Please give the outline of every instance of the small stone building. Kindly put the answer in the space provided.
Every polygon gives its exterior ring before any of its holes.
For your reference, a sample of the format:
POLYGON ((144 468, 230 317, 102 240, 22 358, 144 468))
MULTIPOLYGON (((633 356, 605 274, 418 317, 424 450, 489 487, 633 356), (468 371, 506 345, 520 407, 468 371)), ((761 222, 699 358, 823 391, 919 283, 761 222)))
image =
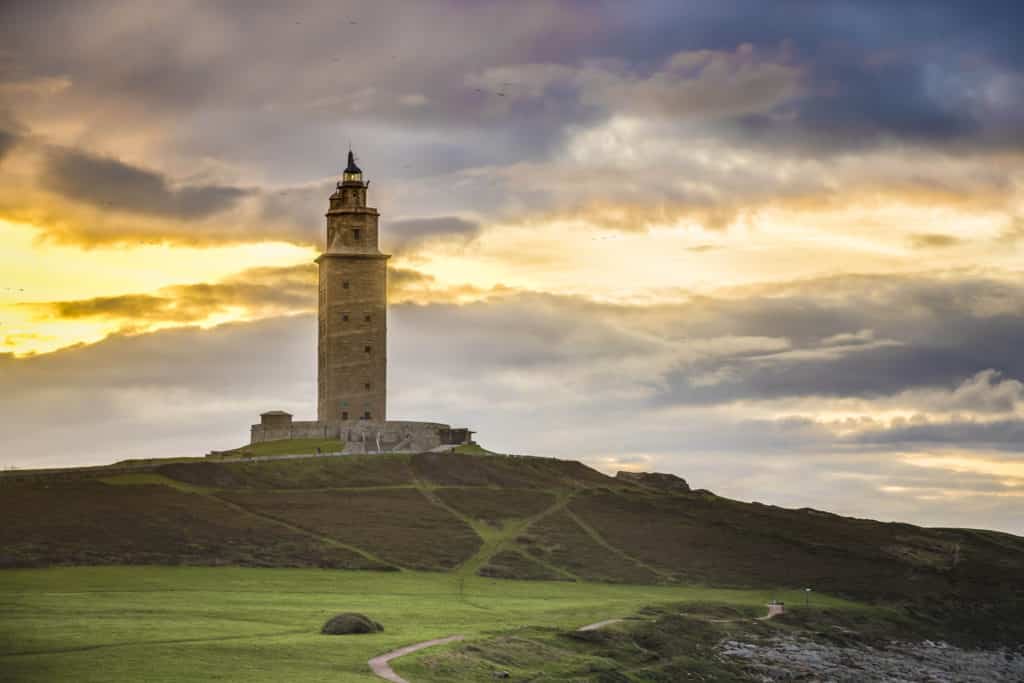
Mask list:
POLYGON ((276 429, 289 428, 292 424, 292 414, 279 410, 273 410, 261 414, 261 425, 267 429, 276 429))

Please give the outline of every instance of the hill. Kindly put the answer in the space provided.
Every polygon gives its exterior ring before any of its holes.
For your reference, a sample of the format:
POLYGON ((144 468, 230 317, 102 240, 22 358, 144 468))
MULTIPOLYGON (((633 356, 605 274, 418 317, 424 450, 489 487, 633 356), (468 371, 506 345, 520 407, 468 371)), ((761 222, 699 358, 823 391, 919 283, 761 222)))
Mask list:
POLYGON ((342 456, 258 461, 231 460, 155 461, 56 472, 6 473, 0 480, 0 511, 7 523, 0 527, 0 567, 145 564, 447 571, 488 577, 645 584, 683 584, 743 588, 804 589, 875 603, 901 605, 918 618, 950 626, 966 637, 1012 641, 1024 639, 1024 539, 1007 534, 967 529, 931 529, 730 500, 658 478, 611 478, 574 461, 518 456, 426 453, 413 455, 342 456))

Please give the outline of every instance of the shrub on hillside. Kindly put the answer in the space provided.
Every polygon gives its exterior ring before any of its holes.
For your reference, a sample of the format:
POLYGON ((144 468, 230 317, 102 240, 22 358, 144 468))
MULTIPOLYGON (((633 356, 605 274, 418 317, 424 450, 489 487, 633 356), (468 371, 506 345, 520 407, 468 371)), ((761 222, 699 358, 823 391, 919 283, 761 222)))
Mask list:
POLYGON ((383 631, 382 625, 366 616, 358 613, 341 613, 328 620, 321 629, 322 634, 335 635, 373 633, 383 631))

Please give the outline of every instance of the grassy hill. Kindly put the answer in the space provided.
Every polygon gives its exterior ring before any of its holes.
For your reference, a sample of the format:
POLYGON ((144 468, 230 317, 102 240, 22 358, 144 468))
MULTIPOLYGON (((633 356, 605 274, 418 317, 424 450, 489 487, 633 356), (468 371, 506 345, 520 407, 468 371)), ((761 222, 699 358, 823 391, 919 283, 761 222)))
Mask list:
MULTIPOLYGON (((520 633, 531 624, 568 633, 587 623, 639 613, 646 605, 715 602, 762 614, 769 592, 668 585, 636 585, 578 582, 512 581, 460 575, 450 572, 397 572, 217 567, 66 567, 0 570, 0 683, 107 682, 177 683, 217 681, 331 683, 380 683, 367 667, 368 658, 411 643, 454 634, 465 634, 469 642, 485 643, 496 634, 520 633), (384 625, 382 633, 348 637, 322 636, 319 629, 330 616, 343 611, 362 611, 384 625)), ((428 677, 418 672, 419 664, 401 659, 395 667, 412 681, 493 681, 493 667, 475 665, 484 675, 442 672, 428 677)), ((856 614, 872 614, 875 610, 822 596, 814 608, 842 608, 856 614)), ((553 670, 544 680, 594 680, 585 674, 563 678, 553 670)), ((583 656, 574 661, 585 670, 599 657, 583 656)), ((570 670, 568 661, 557 668, 570 670)))
POLYGON ((931 529, 732 501, 707 492, 652 488, 606 476, 577 462, 534 457, 430 453, 426 454, 328 457, 269 461, 223 460, 134 462, 130 466, 0 476, 0 566, 9 568, 63 565, 202 565, 444 571, 456 576, 781 590, 811 587, 815 591, 877 604, 902 606, 919 619, 956 627, 966 637, 1007 640, 1024 639, 1024 539, 1007 534, 964 529, 931 529))

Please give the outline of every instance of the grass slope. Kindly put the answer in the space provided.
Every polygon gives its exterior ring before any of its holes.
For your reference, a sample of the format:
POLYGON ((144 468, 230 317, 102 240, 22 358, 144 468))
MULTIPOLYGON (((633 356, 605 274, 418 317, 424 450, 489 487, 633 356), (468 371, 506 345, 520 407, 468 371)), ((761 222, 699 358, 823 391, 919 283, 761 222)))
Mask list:
POLYGON ((346 442, 334 439, 314 439, 284 439, 251 444, 227 451, 220 451, 211 457, 218 458, 252 457, 257 456, 325 453, 340 452, 344 450, 346 442))
MULTIPOLYGON (((767 591, 741 591, 672 586, 631 586, 585 583, 504 581, 433 572, 339 572, 326 570, 178 567, 81 567, 0 571, 0 600, 5 614, 0 623, 0 680, 27 683, 66 681, 85 683, 116 681, 146 681, 150 683, 228 680, 255 683, 282 681, 368 683, 376 680, 365 665, 368 658, 405 644, 458 633, 477 639, 539 623, 562 631, 611 617, 631 615, 645 605, 687 601, 709 601, 760 609, 769 596, 767 591), (318 630, 329 617, 341 611, 361 612, 384 624, 384 633, 356 636, 322 636, 318 630)), ((830 606, 851 606, 839 600, 827 599, 830 606)))
POLYGON ((751 588, 804 587, 862 600, 903 605, 921 619, 949 623, 1001 640, 1024 637, 1024 539, 994 532, 922 528, 728 500, 705 492, 658 491, 615 480, 575 462, 517 456, 429 453, 413 455, 327 457, 277 461, 156 462, 133 469, 97 468, 46 475, 0 475, 0 513, 11 522, 0 529, 0 566, 124 563, 421 568, 452 570, 460 581, 479 575, 639 583, 683 583, 751 588))
POLYGON ((382 566, 352 551, 243 511, 232 510, 209 496, 185 492, 173 487, 152 484, 152 479, 136 475, 126 475, 141 483, 112 485, 96 481, 50 484, 36 482, 5 488, 0 496, 0 513, 5 521, 0 527, 0 566, 91 564, 188 564, 315 567, 366 569, 382 566))
POLYGON ((436 490, 436 494, 443 503, 468 516, 498 527, 505 521, 513 519, 530 517, 538 514, 555 504, 555 496, 549 493, 534 490, 477 488, 445 488, 436 490))
POLYGON ((248 510, 286 521, 299 527, 367 550, 389 562, 408 568, 425 569, 450 569, 469 559, 481 545, 481 540, 469 525, 434 504, 418 490, 412 487, 385 490, 280 492, 252 491, 230 492, 222 494, 224 498, 248 510))
MULTIPOLYGON (((436 651, 432 649, 400 660, 396 668, 404 677, 423 683, 457 681, 485 683, 502 671, 517 681, 594 681, 600 683, 664 683, 682 681, 759 681, 763 678, 745 669, 744 660, 719 656, 718 645, 725 640, 759 643, 798 638, 845 647, 871 648, 895 640, 917 640, 942 637, 942 631, 929 630, 888 610, 852 607, 796 608, 776 620, 762 620, 763 610, 740 604, 724 604, 719 602, 648 606, 626 619, 597 630, 583 632, 550 626, 534 626, 436 651)), ((795 672, 792 680, 806 680, 795 672)), ((863 680, 878 680, 867 675, 863 680)))
POLYGON ((223 462, 175 463, 159 467, 156 471, 171 479, 209 488, 279 490, 285 489, 306 490, 312 489, 410 485, 416 477, 410 465, 410 455, 352 455, 341 457, 312 457, 308 459, 247 462, 223 462))

